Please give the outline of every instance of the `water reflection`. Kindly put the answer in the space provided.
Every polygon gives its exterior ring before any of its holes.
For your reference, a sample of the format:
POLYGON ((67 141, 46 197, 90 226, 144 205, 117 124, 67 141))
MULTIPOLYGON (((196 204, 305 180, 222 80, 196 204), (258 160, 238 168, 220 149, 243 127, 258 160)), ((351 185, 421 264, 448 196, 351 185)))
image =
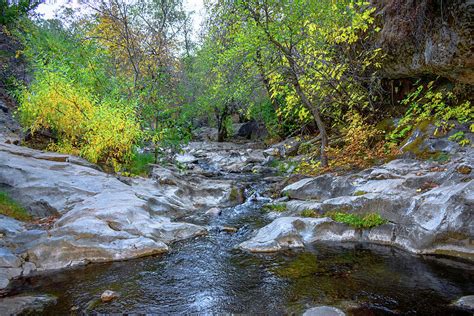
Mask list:
POLYGON ((92 265, 72 270, 35 277, 19 281, 13 286, 19 291, 46 293, 58 296, 58 304, 44 312, 51 315, 66 314, 74 306, 88 313, 144 313, 173 314, 194 313, 205 314, 212 313, 287 314, 298 313, 312 306, 323 304, 337 306, 350 311, 351 315, 391 315, 395 314, 440 315, 464 315, 449 307, 449 302, 462 296, 474 293, 474 266, 449 260, 440 260, 409 255, 396 249, 378 246, 315 244, 305 251, 294 251, 271 255, 252 255, 233 249, 241 242, 249 238, 254 228, 266 223, 258 203, 247 203, 241 206, 223 211, 223 216, 208 222, 212 226, 227 225, 241 228, 237 234, 229 234, 212 228, 209 235, 173 245, 172 250, 169 254, 122 262, 92 265), (111 289, 120 293, 122 297, 104 305, 96 300, 105 289, 111 289))

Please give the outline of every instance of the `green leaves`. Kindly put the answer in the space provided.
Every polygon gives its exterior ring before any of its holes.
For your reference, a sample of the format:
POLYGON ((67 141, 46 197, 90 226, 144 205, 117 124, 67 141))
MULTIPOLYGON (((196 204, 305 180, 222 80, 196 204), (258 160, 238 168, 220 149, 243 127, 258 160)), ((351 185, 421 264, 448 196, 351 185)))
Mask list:
MULTIPOLYGON (((412 130, 414 126, 418 126, 427 121, 432 123, 437 126, 435 133, 442 131, 446 131, 452 128, 452 121, 462 124, 470 123, 474 122, 474 110, 469 100, 463 101, 459 100, 455 94, 445 88, 437 88, 435 80, 424 85, 419 83, 415 90, 407 95, 400 103, 408 108, 406 112, 399 122, 397 127, 393 132, 388 135, 388 139, 395 142, 399 142, 407 137, 412 130)), ((457 141, 464 146, 469 143, 463 137, 459 138, 459 132, 451 137, 451 139, 457 141)))
POLYGON ((26 50, 25 54, 35 66, 34 80, 30 86, 21 89, 19 95, 20 106, 18 112, 22 125, 33 133, 41 129, 47 129, 53 132, 58 141, 49 145, 49 149, 61 152, 80 155, 92 162, 99 162, 107 164, 118 170, 121 164, 130 159, 133 146, 141 136, 141 130, 136 118, 135 101, 124 97, 120 79, 107 75, 106 58, 101 50, 93 44, 79 42, 75 36, 71 36, 59 26, 47 24, 44 28, 32 26, 32 34, 38 34, 40 39, 28 35, 24 38, 26 50))

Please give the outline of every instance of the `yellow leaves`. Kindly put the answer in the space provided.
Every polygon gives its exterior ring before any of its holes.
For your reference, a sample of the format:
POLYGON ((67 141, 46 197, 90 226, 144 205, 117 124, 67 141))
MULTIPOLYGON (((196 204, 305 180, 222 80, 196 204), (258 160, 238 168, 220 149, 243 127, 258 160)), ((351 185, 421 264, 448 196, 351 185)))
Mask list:
POLYGON ((93 96, 85 90, 75 85, 67 79, 55 73, 44 70, 28 90, 24 90, 20 99, 19 115, 22 123, 34 132, 43 128, 52 130, 58 138, 58 142, 49 146, 49 150, 72 154, 79 154, 94 163, 101 161, 110 164, 117 165, 117 163, 128 159, 133 145, 140 134, 139 124, 136 122, 134 113, 124 104, 119 106, 95 101, 93 96))

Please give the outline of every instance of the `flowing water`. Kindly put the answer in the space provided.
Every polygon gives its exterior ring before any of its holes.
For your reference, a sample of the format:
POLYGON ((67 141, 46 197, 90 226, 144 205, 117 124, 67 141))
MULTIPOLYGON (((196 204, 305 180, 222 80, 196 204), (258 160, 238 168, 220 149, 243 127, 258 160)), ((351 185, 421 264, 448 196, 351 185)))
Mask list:
POLYGON ((254 230, 269 222, 261 208, 263 202, 250 200, 244 204, 224 210, 222 215, 206 223, 210 228, 210 233, 206 236, 174 244, 168 254, 127 261, 104 264, 96 264, 61 272, 55 272, 18 281, 14 288, 24 293, 49 293, 58 297, 58 304, 44 312, 51 315, 68 314, 72 309, 91 313, 141 313, 172 314, 195 313, 201 314, 234 313, 297 314, 314 305, 332 305, 348 310, 350 315, 470 315, 449 307, 451 300, 474 293, 474 268, 469 264, 441 258, 414 256, 392 248, 377 246, 348 244, 344 245, 315 244, 305 250, 268 255, 257 255, 245 253, 235 249, 238 244, 248 239, 254 230), (100 303, 99 296, 106 288, 120 292, 121 297, 109 303, 100 303), (236 234, 222 232, 218 227, 225 225, 240 228, 236 234))

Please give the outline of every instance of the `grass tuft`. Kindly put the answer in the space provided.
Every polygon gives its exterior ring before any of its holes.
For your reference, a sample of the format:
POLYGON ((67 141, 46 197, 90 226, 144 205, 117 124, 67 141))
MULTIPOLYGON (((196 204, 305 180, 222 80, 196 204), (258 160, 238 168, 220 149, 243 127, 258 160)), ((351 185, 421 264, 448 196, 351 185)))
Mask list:
POLYGON ((126 171, 131 175, 143 176, 145 177, 149 176, 151 169, 150 165, 148 164, 153 164, 155 161, 154 155, 151 153, 135 153, 132 159, 129 164, 125 166, 126 171))
POLYGON ((313 217, 311 218, 319 217, 317 213, 316 212, 316 211, 310 209, 306 209, 301 212, 301 216, 306 217, 313 217))
POLYGON ((274 211, 272 212, 277 212, 281 213, 286 211, 287 209, 285 204, 279 203, 281 204, 267 204, 263 206, 263 209, 269 212, 274 211))
POLYGON ((383 219, 379 214, 375 213, 370 213, 363 216, 348 213, 336 212, 329 212, 324 214, 337 222, 343 223, 356 228, 364 229, 371 228, 387 223, 387 220, 383 219))
POLYGON ((22 220, 23 221, 31 219, 31 217, 24 208, 12 199, 4 192, 0 191, 0 214, 14 218, 18 220, 22 220))

